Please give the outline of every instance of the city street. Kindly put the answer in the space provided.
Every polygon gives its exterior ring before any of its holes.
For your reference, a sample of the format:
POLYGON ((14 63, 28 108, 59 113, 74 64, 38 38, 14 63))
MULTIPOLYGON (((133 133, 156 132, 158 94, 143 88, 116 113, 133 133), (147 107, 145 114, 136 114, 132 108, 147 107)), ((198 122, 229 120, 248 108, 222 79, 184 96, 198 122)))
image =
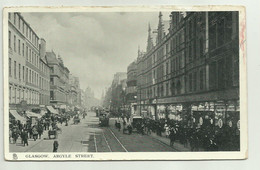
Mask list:
MULTIPOLYGON (((57 140, 59 144, 58 152, 151 152, 176 151, 169 146, 150 136, 134 133, 130 135, 122 133, 122 130, 119 132, 114 126, 115 119, 110 119, 110 127, 98 127, 99 119, 96 117, 94 112, 89 112, 85 119, 81 119, 81 123, 74 125, 71 120, 68 127, 63 124, 60 128, 62 129, 62 133, 59 134, 57 140)), ((19 144, 21 140, 18 140, 18 144, 10 144, 10 152, 52 152, 54 139, 48 139, 47 135, 47 131, 45 131, 42 139, 38 139, 36 142, 29 138, 29 146, 24 147, 19 144)))

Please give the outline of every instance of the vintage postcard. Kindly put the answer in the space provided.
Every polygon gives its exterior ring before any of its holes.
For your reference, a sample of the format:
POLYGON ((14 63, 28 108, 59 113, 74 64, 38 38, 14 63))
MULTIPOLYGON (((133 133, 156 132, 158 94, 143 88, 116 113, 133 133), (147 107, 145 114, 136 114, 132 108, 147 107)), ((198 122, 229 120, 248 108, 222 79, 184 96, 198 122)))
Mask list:
POLYGON ((226 159, 246 159, 248 154, 247 127, 247 90, 246 57, 246 21, 245 8, 240 6, 152 6, 148 7, 6 7, 3 14, 4 76, 4 136, 5 160, 25 160, 30 161, 63 160, 189 160, 226 159))

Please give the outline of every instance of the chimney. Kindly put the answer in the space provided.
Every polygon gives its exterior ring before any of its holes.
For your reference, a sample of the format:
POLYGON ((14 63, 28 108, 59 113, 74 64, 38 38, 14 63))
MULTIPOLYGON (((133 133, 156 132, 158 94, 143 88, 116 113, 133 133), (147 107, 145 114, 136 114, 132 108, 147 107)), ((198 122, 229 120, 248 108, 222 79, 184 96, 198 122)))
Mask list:
POLYGON ((45 57, 46 53, 46 42, 42 37, 40 40, 40 58, 44 59, 43 58, 45 57))

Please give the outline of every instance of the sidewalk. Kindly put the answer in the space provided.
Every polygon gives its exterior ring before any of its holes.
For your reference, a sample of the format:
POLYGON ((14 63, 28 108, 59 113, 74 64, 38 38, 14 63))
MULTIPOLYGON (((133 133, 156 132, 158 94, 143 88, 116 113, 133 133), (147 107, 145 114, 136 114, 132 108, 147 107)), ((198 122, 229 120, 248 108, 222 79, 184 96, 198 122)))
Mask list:
POLYGON ((48 138, 48 132, 46 129, 43 133, 43 135, 42 135, 40 140, 39 138, 35 141, 32 139, 28 138, 28 146, 23 146, 25 145, 21 144, 21 138, 19 137, 16 142, 16 144, 10 143, 9 146, 9 151, 12 152, 25 152, 29 150, 42 141, 46 138, 48 138))
MULTIPOLYGON (((151 131, 151 135, 148 135, 155 139, 169 146, 170 146, 170 139, 168 138, 166 138, 165 134, 162 134, 162 136, 158 136, 156 133, 152 132, 151 131)), ((189 145, 186 147, 183 146, 183 144, 179 144, 181 143, 175 141, 173 146, 172 147, 178 151, 183 151, 190 152, 191 150, 190 146, 189 145)))

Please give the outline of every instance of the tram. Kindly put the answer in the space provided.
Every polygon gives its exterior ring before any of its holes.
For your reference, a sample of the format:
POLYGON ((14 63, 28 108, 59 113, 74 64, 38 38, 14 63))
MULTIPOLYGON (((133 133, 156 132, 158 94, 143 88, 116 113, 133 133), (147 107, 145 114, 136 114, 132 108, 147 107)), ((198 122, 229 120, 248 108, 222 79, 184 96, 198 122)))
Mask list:
POLYGON ((109 125, 109 112, 102 111, 99 115, 99 126, 104 127, 108 127, 109 125))

